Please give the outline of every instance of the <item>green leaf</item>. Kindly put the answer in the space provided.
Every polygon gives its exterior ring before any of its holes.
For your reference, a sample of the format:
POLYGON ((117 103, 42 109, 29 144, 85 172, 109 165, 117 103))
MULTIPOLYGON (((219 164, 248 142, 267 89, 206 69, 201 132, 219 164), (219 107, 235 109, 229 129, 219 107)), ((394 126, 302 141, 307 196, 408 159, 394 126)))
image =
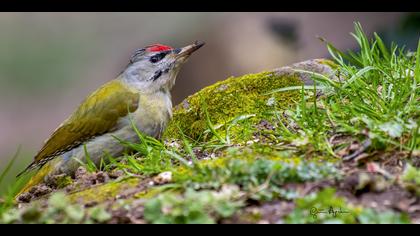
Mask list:
POLYGON ((81 222, 83 219, 85 215, 84 209, 82 206, 76 205, 70 205, 65 208, 66 215, 74 222, 81 222))
POLYGON ((91 218, 98 222, 104 222, 110 220, 112 217, 112 215, 106 211, 106 209, 100 206, 98 206, 91 208, 89 211, 91 218))
POLYGON ((377 42, 377 44, 383 56, 384 56, 385 60, 389 61, 390 59, 390 54, 387 48, 380 37, 379 36, 375 31, 374 36, 377 42))
POLYGON ((68 203, 68 201, 65 194, 62 192, 56 192, 49 198, 48 202, 49 206, 53 207, 54 208, 60 209, 64 209, 67 207, 68 203))

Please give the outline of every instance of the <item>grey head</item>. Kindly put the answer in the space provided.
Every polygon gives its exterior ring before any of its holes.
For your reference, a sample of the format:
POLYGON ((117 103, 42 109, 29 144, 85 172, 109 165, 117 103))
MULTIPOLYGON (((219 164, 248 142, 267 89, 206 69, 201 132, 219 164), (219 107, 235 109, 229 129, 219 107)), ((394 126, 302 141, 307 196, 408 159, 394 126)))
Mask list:
POLYGON ((179 48, 172 48, 172 47, 160 44, 155 44, 135 50, 130 59, 130 61, 126 68, 122 73, 123 77, 122 78, 126 82, 140 91, 146 93, 152 93, 161 90, 170 91, 174 84, 178 73, 181 67, 187 60, 192 53, 204 45, 204 42, 196 42, 187 46, 179 48))

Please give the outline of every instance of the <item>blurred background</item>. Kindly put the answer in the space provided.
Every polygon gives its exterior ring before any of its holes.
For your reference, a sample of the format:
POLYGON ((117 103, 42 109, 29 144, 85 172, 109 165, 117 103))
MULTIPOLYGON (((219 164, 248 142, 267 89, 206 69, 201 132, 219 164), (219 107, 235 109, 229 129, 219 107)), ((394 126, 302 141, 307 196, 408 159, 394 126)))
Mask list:
POLYGON ((228 77, 269 70, 306 59, 328 57, 326 46, 316 38, 321 35, 340 49, 356 49, 355 40, 348 34, 353 31, 353 21, 360 21, 366 33, 371 34, 376 31, 389 43, 391 39, 414 50, 418 42, 420 18, 418 13, 371 13, 367 12, 359 13, 344 12, 334 13, 287 12, 285 13, 0 13, 0 170, 4 169, 7 162, 16 151, 18 146, 22 146, 16 169, 22 168, 28 164, 43 142, 50 134, 76 107, 88 94, 104 83, 116 77, 126 65, 131 52, 135 49, 153 43, 161 43, 176 47, 184 46, 197 40, 205 41, 206 45, 195 54, 180 72, 173 94, 174 105, 205 86, 228 77))

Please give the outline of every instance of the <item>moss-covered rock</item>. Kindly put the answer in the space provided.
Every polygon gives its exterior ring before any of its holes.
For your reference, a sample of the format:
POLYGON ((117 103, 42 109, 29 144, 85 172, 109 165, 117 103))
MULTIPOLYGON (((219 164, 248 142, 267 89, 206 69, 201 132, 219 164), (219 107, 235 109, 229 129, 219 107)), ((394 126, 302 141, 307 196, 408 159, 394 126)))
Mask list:
MULTIPOLYGON (((274 110, 283 110, 299 100, 299 92, 295 91, 291 91, 279 93, 268 94, 271 90, 292 86, 296 86, 304 84, 313 84, 308 74, 294 71, 294 69, 306 70, 323 74, 329 76, 333 76, 332 68, 333 62, 323 59, 317 59, 294 64, 294 65, 256 74, 250 74, 238 77, 231 77, 223 81, 218 82, 201 90, 195 94, 190 96, 174 108, 174 113, 173 118, 164 132, 163 138, 181 138, 180 129, 189 137, 195 140, 204 138, 203 133, 207 129, 208 125, 206 120, 209 119, 215 126, 224 124, 232 120, 241 115, 255 115, 250 118, 250 123, 255 123, 264 118, 274 110)), ((238 140, 248 140, 251 134, 244 132, 249 129, 232 129, 233 136, 238 140)))

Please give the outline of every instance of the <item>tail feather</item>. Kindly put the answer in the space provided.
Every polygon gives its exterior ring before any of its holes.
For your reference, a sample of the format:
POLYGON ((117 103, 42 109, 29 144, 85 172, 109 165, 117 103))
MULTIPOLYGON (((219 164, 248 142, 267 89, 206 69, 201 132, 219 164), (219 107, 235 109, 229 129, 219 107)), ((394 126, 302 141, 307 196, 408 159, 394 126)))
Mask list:
POLYGON ((40 169, 47 163, 56 158, 54 157, 56 156, 52 156, 44 158, 43 158, 39 160, 38 161, 35 156, 35 160, 32 163, 16 176, 17 178, 24 174, 25 173, 31 170, 38 169, 36 168, 40 169))
POLYGON ((34 162, 32 163, 28 166, 22 171, 16 175, 16 178, 18 178, 24 174, 30 171, 31 170, 35 169, 35 165, 34 162))
MULTIPOLYGON (((39 169, 35 174, 35 175, 30 178, 30 179, 20 191, 15 195, 15 199, 16 198, 23 193, 27 192, 34 186, 44 181, 45 177, 51 172, 54 166, 54 163, 52 162, 48 162, 39 169)), ((22 175, 22 174, 27 172, 27 171, 36 168, 29 165, 25 170, 18 174, 18 176, 22 175)))

